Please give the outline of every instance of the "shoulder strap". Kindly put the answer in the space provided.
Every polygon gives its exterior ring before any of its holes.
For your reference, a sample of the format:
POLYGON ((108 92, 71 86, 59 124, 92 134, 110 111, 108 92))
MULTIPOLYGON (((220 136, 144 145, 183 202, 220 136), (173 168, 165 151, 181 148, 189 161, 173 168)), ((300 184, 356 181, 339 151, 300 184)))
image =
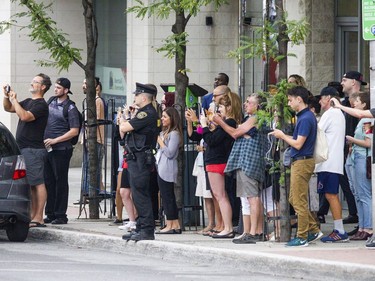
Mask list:
POLYGON ((53 96, 49 98, 47 102, 48 105, 54 100, 58 98, 54 96, 53 96))
POLYGON ((68 98, 68 102, 64 105, 63 110, 63 114, 65 119, 68 119, 68 110, 71 104, 72 106, 72 104, 75 105, 75 102, 69 99, 68 98))

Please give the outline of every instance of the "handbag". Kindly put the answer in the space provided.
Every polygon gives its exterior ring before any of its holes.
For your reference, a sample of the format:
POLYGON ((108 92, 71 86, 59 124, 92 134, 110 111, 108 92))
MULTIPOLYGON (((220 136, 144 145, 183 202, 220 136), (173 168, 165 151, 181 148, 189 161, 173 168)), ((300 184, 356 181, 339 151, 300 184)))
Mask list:
POLYGON ((372 167, 371 156, 368 156, 368 149, 366 149, 366 177, 367 179, 371 179, 372 175, 372 167))
POLYGON ((315 144, 313 157, 315 161, 316 164, 326 161, 328 158, 328 152, 329 154, 328 147, 328 143, 324 132, 318 125, 317 128, 317 133, 316 140, 315 144))

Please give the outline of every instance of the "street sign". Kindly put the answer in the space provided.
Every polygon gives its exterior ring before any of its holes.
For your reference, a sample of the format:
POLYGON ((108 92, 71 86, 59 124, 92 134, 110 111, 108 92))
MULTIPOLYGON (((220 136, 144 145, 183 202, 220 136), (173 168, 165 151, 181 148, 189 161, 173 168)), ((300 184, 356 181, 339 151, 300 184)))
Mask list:
POLYGON ((375 0, 362 0, 362 29, 363 39, 366 40, 375 40, 375 0))

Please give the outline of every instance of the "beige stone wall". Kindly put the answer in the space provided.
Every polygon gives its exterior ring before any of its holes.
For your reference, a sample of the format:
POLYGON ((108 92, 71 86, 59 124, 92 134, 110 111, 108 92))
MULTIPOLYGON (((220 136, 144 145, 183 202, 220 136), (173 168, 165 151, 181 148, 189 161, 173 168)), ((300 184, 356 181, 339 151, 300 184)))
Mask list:
MULTIPOLYGON (((288 52, 293 54, 297 57, 289 56, 288 59, 288 76, 292 74, 297 74, 303 76, 307 81, 306 74, 307 76, 306 69, 306 59, 305 55, 307 46, 304 44, 298 45, 293 45, 289 43, 288 46, 288 52)), ((287 11, 289 20, 299 20, 303 19, 306 15, 305 6, 305 1, 297 0, 289 0, 285 2, 284 9, 287 11)))
POLYGON ((335 39, 334 16, 334 0, 323 1, 311 0, 306 0, 305 3, 306 17, 311 26, 311 32, 306 43, 306 52, 305 56, 306 60, 306 78, 309 83, 311 92, 315 95, 319 94, 321 89, 327 85, 327 83, 334 80, 334 74, 335 52, 334 47, 335 39))
MULTIPOLYGON (((238 84, 237 63, 234 59, 227 58, 227 53, 238 46, 238 1, 232 1, 233 4, 221 7, 219 12, 215 12, 213 7, 207 7, 202 10, 197 17, 190 19, 186 31, 189 33, 187 49, 187 67, 190 71, 188 74, 190 83, 195 83, 210 91, 212 90, 215 75, 219 72, 224 72, 228 74, 230 78, 230 87, 236 89, 238 84), (211 16, 213 19, 213 25, 209 27, 205 25, 206 16, 211 16)), ((134 90, 135 86, 135 82, 149 82, 159 86, 161 83, 174 83, 174 59, 168 59, 164 57, 164 53, 157 53, 156 49, 162 45, 162 40, 171 34, 171 27, 174 22, 174 15, 172 14, 170 19, 161 21, 154 17, 146 18, 143 20, 138 19, 132 14, 128 14, 128 50, 127 59, 128 73, 127 86, 130 92, 134 90)), ((159 99, 163 93, 160 87, 159 87, 159 99)), ((135 1, 129 1, 129 6, 133 5, 135 1)))
POLYGON ((310 25, 310 33, 305 44, 298 46, 290 47, 290 51, 296 54, 298 58, 289 58, 288 65, 288 74, 296 73, 304 77, 308 85, 309 90, 315 95, 319 94, 321 89, 334 79, 334 64, 335 60, 334 45, 335 36, 334 23, 334 0, 321 1, 317 0, 289 0, 286 6, 288 13, 290 19, 302 19, 304 16, 310 25))

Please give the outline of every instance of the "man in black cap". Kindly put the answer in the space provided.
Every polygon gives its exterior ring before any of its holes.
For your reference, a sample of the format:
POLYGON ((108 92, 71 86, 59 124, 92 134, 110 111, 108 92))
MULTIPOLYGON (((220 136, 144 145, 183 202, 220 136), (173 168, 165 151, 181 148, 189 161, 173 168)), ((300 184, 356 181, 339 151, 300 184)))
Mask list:
POLYGON ((154 240, 154 233, 155 225, 150 194, 150 176, 151 170, 154 164, 154 157, 151 150, 155 149, 158 132, 157 123, 158 115, 152 104, 153 99, 156 89, 147 85, 136 83, 136 88, 134 102, 139 108, 135 117, 128 121, 121 119, 120 128, 120 132, 122 139, 126 133, 125 140, 126 158, 128 165, 129 178, 133 199, 138 215, 136 231, 129 234, 122 235, 124 240, 132 240, 136 241, 143 240, 154 240))
MULTIPOLYGON (((341 83, 345 97, 342 103, 344 106, 351 107, 349 100, 352 94, 357 93, 361 90, 361 86, 367 85, 367 83, 363 81, 363 76, 360 72, 356 71, 348 71, 343 75, 341 83)), ((344 175, 342 176, 340 181, 340 185, 342 189, 348 205, 349 215, 343 219, 344 224, 354 223, 358 222, 357 210, 354 197, 350 187, 350 182, 348 181, 348 177, 346 171, 344 171, 344 175)), ((355 117, 345 113, 346 125, 346 135, 354 136, 354 131, 357 125, 359 120, 355 117)), ((350 160, 347 156, 349 151, 349 145, 345 143, 344 153, 345 159, 348 159, 345 165, 351 165, 350 160)), ((355 234, 357 227, 355 230, 350 232, 349 235, 355 234)))
POLYGON ((70 90, 71 82, 66 78, 58 78, 55 83, 54 96, 50 98, 48 102, 49 106, 49 114, 47 126, 44 135, 44 142, 48 152, 48 157, 45 166, 45 181, 47 192, 47 203, 45 209, 46 216, 44 220, 45 223, 60 224, 66 224, 68 220, 66 213, 68 204, 68 194, 69 192, 68 177, 69 166, 73 151, 72 139, 79 134, 80 124, 79 112, 74 102, 69 99, 68 94, 73 94, 70 90))
POLYGON ((339 188, 340 176, 342 176, 344 171, 344 152, 343 154, 345 139, 345 118, 341 110, 336 109, 331 106, 331 97, 339 98, 339 93, 334 87, 326 87, 321 90, 320 99, 321 108, 324 112, 320 120, 318 125, 325 134, 329 148, 329 153, 328 158, 326 161, 316 164, 315 171, 318 176, 318 193, 323 194, 329 203, 334 222, 334 228, 331 234, 321 239, 322 242, 342 242, 348 240, 348 236, 343 227, 342 212, 341 204, 338 196, 339 188))
POLYGON ((354 92, 358 92, 360 90, 361 86, 368 85, 366 84, 368 83, 363 81, 363 76, 360 72, 354 71, 347 71, 343 76, 341 84, 343 87, 343 92, 349 95, 354 92))

